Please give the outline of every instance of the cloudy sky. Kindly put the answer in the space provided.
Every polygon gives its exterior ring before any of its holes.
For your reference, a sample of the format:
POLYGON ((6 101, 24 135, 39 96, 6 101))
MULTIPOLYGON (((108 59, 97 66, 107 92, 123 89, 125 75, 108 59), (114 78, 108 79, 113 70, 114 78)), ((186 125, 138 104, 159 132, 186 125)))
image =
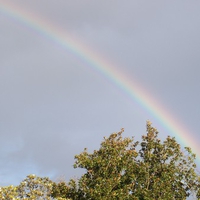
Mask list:
MULTIPOLYGON (((17 17, 14 11, 21 12, 25 19, 31 16, 49 24, 56 29, 61 30, 63 34, 70 35, 74 42, 83 44, 103 60, 110 63, 110 67, 119 70, 122 75, 133 81, 153 98, 188 130, 188 136, 197 142, 200 138, 199 132, 200 128, 199 118, 200 114, 199 73, 200 55, 200 1, 194 0, 169 0, 165 1, 159 0, 129 0, 125 1, 113 0, 105 1, 83 0, 42 0, 0 0, 0 113, 0 185, 17 184, 29 174, 34 173, 40 176, 49 176, 53 178, 65 177, 67 180, 72 177, 80 175, 81 171, 73 169, 74 155, 80 153, 85 146, 91 151, 98 148, 102 138, 125 127, 125 136, 134 136, 139 139, 141 135, 145 133, 145 122, 149 119, 160 132, 160 137, 164 139, 167 135, 178 136, 165 128, 160 120, 135 99, 131 97, 107 77, 100 72, 90 63, 83 61, 79 54, 70 51, 32 26, 17 17)), ((183 142, 179 137, 179 143, 183 142)))

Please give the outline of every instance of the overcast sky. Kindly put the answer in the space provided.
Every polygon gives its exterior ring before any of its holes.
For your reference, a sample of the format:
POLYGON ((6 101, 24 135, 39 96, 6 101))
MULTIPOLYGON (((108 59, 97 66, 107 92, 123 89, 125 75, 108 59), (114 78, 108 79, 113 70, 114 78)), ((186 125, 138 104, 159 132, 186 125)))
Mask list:
MULTIPOLYGON (((80 153, 85 146, 91 151, 98 148, 102 138, 125 127, 125 136, 135 136, 139 139, 146 129, 146 120, 152 121, 154 126, 160 130, 160 137, 164 138, 168 135, 174 135, 163 128, 159 122, 138 103, 124 95, 123 91, 99 73, 94 71, 88 63, 82 61, 78 56, 71 53, 13 17, 5 13, 0 9, 0 144, 0 185, 17 184, 31 173, 41 176, 49 176, 53 178, 65 177, 67 180, 75 176, 79 176, 81 172, 73 169, 74 155, 80 153)), ((25 0, 0 0, 0 5, 6 5, 9 1, 14 9, 16 4, 20 9, 32 14, 72 35, 100 56, 104 57, 112 63, 116 63, 116 67, 125 75, 129 76, 140 85, 189 130, 192 138, 197 141, 200 139, 199 129, 200 107, 199 79, 200 69, 200 0, 169 0, 165 1, 159 0, 129 0, 125 1, 111 0, 107 1, 81 0, 25 0)))

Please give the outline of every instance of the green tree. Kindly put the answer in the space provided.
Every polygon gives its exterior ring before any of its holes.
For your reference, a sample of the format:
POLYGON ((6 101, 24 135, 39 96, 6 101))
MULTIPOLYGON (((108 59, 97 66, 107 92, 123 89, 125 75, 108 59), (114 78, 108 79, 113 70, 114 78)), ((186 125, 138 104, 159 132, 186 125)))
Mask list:
POLYGON ((22 199, 37 200, 50 200, 51 198, 52 184, 54 183, 47 177, 42 178, 37 176, 33 174, 32 175, 28 175, 17 187, 18 196, 22 199))
POLYGON ((76 160, 74 166, 76 168, 82 168, 86 170, 79 180, 76 181, 72 180, 68 183, 61 182, 53 185, 52 196, 55 197, 70 198, 74 200, 106 200, 110 199, 127 200, 159 200, 168 199, 173 200, 178 199, 184 200, 192 194, 195 193, 199 199, 199 194, 198 190, 199 184, 199 176, 196 170, 195 157, 190 148, 186 147, 183 151, 175 139, 169 136, 162 142, 158 137, 158 131, 152 127, 150 122, 147 122, 147 133, 142 137, 142 142, 134 141, 134 138, 122 138, 123 128, 120 132, 111 134, 108 138, 104 138, 98 151, 97 149, 92 153, 88 153, 87 148, 80 154, 75 156, 76 160))
MULTIPOLYGON (((51 194, 52 190, 53 183, 49 178, 45 177, 44 178, 38 177, 32 174, 33 175, 29 175, 17 186, 0 187, 0 199, 3 200, 22 200, 20 199, 27 200, 52 200, 51 194)), ((61 200, 61 198, 58 198, 58 200, 61 200)))
POLYGON ((20 200, 19 196, 18 198, 17 188, 15 186, 11 185, 10 186, 4 187, 0 187, 0 199, 3 200, 20 200))
POLYGON ((176 142, 175 138, 171 138, 169 135, 162 143, 158 136, 158 131, 152 127, 150 122, 147 122, 147 135, 142 136, 142 141, 140 144, 141 147, 139 151, 138 168, 139 166, 137 184, 132 190, 133 194, 139 197, 139 199, 185 199, 195 192, 198 197, 199 176, 196 170, 195 156, 189 147, 185 147, 183 152, 181 149, 181 146, 176 142))

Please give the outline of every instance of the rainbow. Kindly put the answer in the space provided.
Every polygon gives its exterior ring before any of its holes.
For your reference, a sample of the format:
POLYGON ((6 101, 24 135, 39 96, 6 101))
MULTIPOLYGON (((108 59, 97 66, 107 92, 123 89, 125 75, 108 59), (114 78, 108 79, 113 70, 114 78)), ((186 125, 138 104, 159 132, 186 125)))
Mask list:
MULTIPOLYGON (((90 49, 84 44, 76 38, 65 31, 46 20, 42 19, 35 15, 24 10, 16 5, 7 2, 7 0, 0 0, 0 12, 4 14, 5 16, 22 24, 33 30, 41 35, 46 38, 52 41, 62 47, 67 51, 75 56, 80 59, 93 69, 105 77, 117 87, 133 101, 139 105, 146 111, 151 114, 151 116, 156 118, 163 127, 168 131, 176 136, 179 142, 180 142, 185 146, 192 146, 194 152, 197 154, 199 149, 197 144, 192 137, 192 135, 183 124, 179 122, 177 118, 173 117, 168 111, 145 90, 137 83, 115 67, 115 66, 97 53, 90 49)), ((200 161, 200 155, 198 155, 198 161, 200 161)))

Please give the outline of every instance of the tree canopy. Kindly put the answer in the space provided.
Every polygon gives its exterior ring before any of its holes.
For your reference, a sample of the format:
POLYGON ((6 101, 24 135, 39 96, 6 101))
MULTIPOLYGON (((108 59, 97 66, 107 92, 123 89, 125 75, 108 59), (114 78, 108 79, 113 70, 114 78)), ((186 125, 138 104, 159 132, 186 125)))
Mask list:
POLYGON ((81 168, 85 169, 85 173, 77 180, 72 179, 68 182, 61 181, 57 183, 52 181, 48 178, 42 178, 30 175, 17 186, 0 187, 0 199, 44 199, 53 199, 62 200, 66 199, 77 200, 108 200, 112 199, 123 200, 160 200, 167 199, 174 200, 179 199, 183 200, 194 194, 200 200, 200 194, 199 190, 200 182, 200 177, 197 171, 195 161, 195 155, 189 147, 182 148, 177 142, 174 137, 169 136, 163 141, 158 138, 159 133, 148 120, 146 127, 146 134, 141 137, 141 142, 133 140, 135 138, 123 137, 123 128, 120 132, 111 134, 108 138, 104 137, 99 149, 95 150, 91 153, 85 148, 83 152, 75 156, 74 168, 81 168))

